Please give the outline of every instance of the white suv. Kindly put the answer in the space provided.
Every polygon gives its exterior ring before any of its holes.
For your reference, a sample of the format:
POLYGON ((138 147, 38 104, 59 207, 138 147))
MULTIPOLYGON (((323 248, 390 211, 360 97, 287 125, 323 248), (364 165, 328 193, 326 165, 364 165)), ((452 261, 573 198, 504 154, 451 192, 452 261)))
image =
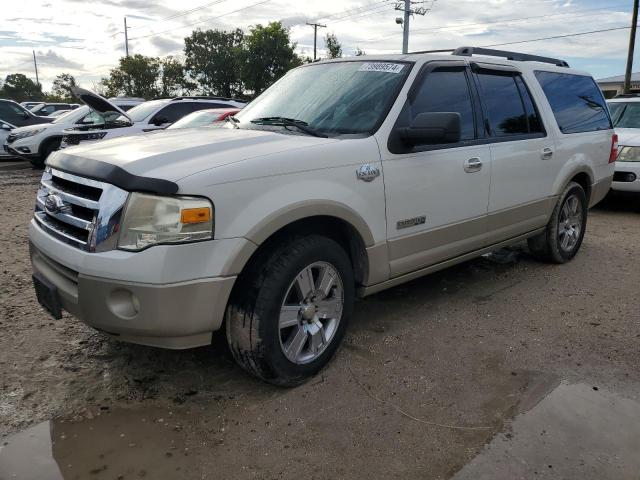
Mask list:
MULTIPOLYGON (((5 143, 7 152, 30 161, 35 168, 44 168, 44 163, 49 154, 59 148, 65 130, 71 128, 97 128, 105 124, 105 117, 85 106, 69 111, 56 118, 51 123, 26 126, 14 129, 7 138, 5 143)), ((121 109, 126 110, 142 103, 140 99, 113 98, 109 100, 121 109)))
POLYGON ((626 96, 622 95, 608 101, 609 107, 616 132, 619 136, 619 149, 614 176, 611 189, 615 191, 640 193, 640 96, 626 96))
POLYGON ((193 112, 204 109, 233 107, 242 108, 246 103, 238 100, 216 97, 180 97, 169 99, 161 99, 148 101, 125 112, 112 103, 95 93, 79 88, 73 88, 74 94, 96 111, 109 116, 110 121, 101 126, 77 127, 64 131, 61 148, 64 148, 82 143, 138 134, 166 128, 174 122, 193 112))
POLYGON ((170 348, 186 348, 209 344, 212 332, 224 327, 234 358, 249 372, 278 385, 296 385, 320 370, 337 350, 353 311, 355 297, 369 295, 504 246, 527 240, 534 255, 549 262, 566 263, 578 252, 585 232, 588 208, 602 199, 609 189, 614 169, 616 139, 604 98, 590 75, 570 69, 564 61, 514 53, 462 48, 450 55, 429 53, 352 58, 312 63, 292 70, 219 129, 186 129, 115 140, 55 152, 48 161, 30 227, 31 254, 36 292, 41 304, 59 318, 63 309, 95 328, 120 340, 170 348))

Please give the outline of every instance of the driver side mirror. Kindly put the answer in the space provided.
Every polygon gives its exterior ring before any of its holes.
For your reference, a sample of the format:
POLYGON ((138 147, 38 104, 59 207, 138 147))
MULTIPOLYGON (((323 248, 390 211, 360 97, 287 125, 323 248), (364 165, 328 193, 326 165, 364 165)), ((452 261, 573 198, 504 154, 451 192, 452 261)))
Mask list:
POLYGON ((23 111, 22 114, 24 120, 25 118, 25 120, 30 118, 30 114, 26 111, 23 111))
POLYGON ((429 112, 418 114, 413 120, 409 127, 400 128, 400 136, 403 142, 409 146, 428 145, 455 143, 459 142, 461 137, 461 118, 459 113, 455 112, 429 112))

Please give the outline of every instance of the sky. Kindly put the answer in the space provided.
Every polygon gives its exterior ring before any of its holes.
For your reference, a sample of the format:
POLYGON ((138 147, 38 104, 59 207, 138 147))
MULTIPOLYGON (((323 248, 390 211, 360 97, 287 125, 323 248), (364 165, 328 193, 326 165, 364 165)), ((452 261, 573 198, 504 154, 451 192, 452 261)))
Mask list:
MULTIPOLYGON (((72 73, 82 87, 91 88, 115 66, 124 52, 123 20, 126 15, 129 29, 129 52, 152 56, 181 55, 185 36, 195 29, 248 29, 252 26, 278 20, 288 27, 298 54, 313 56, 313 29, 305 22, 318 22, 327 26, 318 30, 318 56, 325 56, 324 35, 335 33, 343 46, 344 56, 354 55, 358 47, 368 54, 401 52, 402 28, 394 20, 403 14, 394 9, 396 2, 389 0, 29 0, 6 0, 6 4, 0 19, 0 79, 11 73, 22 73, 35 80, 32 52, 36 53, 40 81, 48 91, 55 76, 61 73, 72 73)), ((588 71, 598 78, 624 74, 629 37, 629 27, 631 20, 632 0, 427 0, 413 1, 414 7, 424 7, 426 15, 414 15, 410 21, 410 51, 503 44, 598 30, 619 29, 586 35, 505 45, 499 48, 566 59, 572 67, 588 71)), ((634 61, 634 71, 640 71, 640 46, 634 61)))

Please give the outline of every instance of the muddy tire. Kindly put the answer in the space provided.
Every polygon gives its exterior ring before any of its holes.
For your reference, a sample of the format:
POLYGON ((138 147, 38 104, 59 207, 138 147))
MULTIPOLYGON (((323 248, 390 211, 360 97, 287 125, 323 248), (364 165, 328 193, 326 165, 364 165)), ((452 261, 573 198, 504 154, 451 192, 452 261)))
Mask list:
POLYGON ((578 183, 570 182, 560 196, 544 232, 534 237, 528 239, 528 247, 532 254, 541 261, 561 264, 567 262, 573 258, 579 250, 584 237, 587 221, 588 202, 584 189, 578 183))
POLYGON ((234 358, 242 368, 265 381, 282 386, 294 386, 304 382, 323 368, 331 359, 340 345, 353 310, 355 284, 351 262, 342 247, 331 239, 316 235, 311 235, 284 242, 251 266, 241 276, 230 301, 225 318, 227 339, 234 358))

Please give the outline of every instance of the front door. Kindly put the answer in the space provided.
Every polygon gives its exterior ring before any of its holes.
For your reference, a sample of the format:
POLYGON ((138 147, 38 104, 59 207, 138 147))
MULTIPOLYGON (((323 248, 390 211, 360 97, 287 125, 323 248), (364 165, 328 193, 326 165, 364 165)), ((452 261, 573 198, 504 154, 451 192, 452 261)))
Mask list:
POLYGON ((409 97, 395 127, 407 126, 416 115, 427 112, 458 112, 461 118, 461 141, 455 144, 423 146, 408 148, 381 145, 387 207, 387 231, 391 277, 397 276, 426 267, 480 248, 484 245, 491 170, 490 148, 482 140, 483 133, 479 125, 479 103, 472 87, 470 72, 463 61, 429 62, 416 81, 416 93, 409 97))

